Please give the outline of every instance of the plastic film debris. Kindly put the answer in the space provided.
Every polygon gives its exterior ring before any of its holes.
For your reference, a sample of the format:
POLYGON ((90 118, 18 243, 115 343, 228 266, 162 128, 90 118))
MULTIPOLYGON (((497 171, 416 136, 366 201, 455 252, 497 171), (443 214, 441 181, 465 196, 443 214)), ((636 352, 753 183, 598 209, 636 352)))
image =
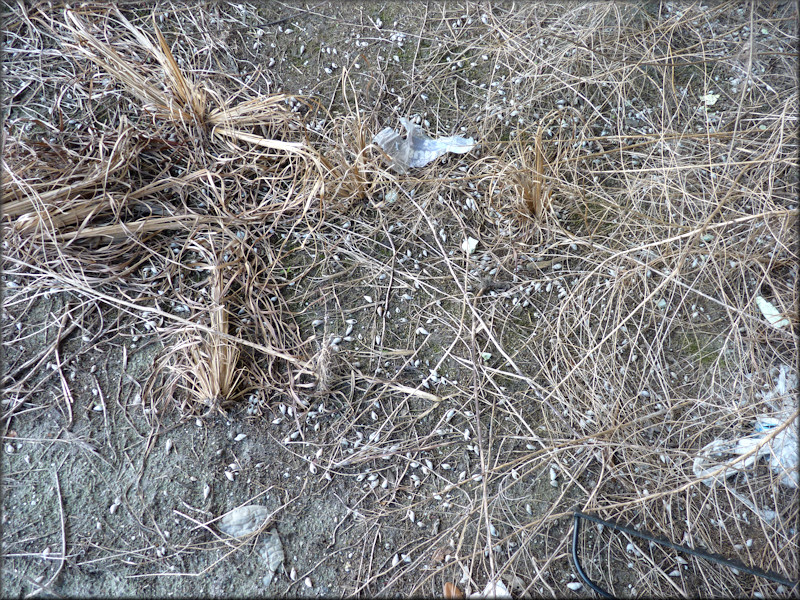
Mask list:
POLYGON ((391 128, 386 128, 373 137, 373 142, 379 146, 389 157, 391 161, 391 167, 401 174, 407 173, 409 168, 419 168, 428 164, 449 152, 460 154, 467 153, 476 146, 476 142, 471 138, 466 138, 455 136, 442 137, 434 139, 425 134, 419 126, 401 117, 400 122, 406 130, 407 134, 405 139, 391 128))
MULTIPOLYGON (((786 487, 797 488, 800 484, 798 473, 798 419, 796 402, 791 399, 784 399, 783 403, 771 402, 774 413, 758 415, 754 425, 754 433, 734 439, 716 439, 704 447, 694 461, 693 470, 695 476, 702 479, 703 483, 710 487, 738 473, 743 469, 752 468, 760 459, 765 458, 771 470, 779 476, 778 482, 786 487), (713 455, 730 462, 723 469, 719 460, 713 460, 713 455), (766 439, 777 428, 782 428, 770 439, 766 439)), ((763 395, 766 401, 790 393, 797 387, 797 375, 789 373, 788 367, 782 366, 779 371, 778 381, 774 390, 763 395)), ((728 486, 728 490, 744 504, 768 522, 776 518, 777 512, 767 509, 760 509, 747 499, 728 486)))

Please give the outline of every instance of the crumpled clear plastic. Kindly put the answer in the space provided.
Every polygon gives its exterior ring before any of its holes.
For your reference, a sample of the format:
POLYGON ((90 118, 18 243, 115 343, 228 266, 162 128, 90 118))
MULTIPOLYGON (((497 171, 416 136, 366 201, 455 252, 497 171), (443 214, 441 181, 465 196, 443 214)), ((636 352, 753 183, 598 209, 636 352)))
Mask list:
POLYGON ((467 153, 475 147, 476 143, 472 138, 465 138, 458 136, 441 137, 433 139, 423 132, 421 128, 407 119, 401 117, 400 121, 408 134, 405 139, 393 129, 388 127, 376 134, 373 140, 391 159, 391 167, 401 174, 407 173, 409 168, 423 167, 449 152, 460 154, 467 153))
MULTIPOLYGON (((754 426, 754 433, 735 439, 717 439, 706 445, 694 460, 693 471, 695 476, 702 479, 704 484, 710 487, 752 466, 763 457, 767 458, 771 470, 780 476, 779 483, 790 488, 800 488, 800 474, 798 470, 800 459, 798 448, 798 430, 800 426, 800 419, 797 415, 797 403, 792 399, 785 399, 780 404, 771 402, 775 396, 784 396, 795 389, 797 385, 797 376, 789 373, 788 367, 781 366, 775 388, 763 394, 765 400, 771 405, 774 411, 771 415, 762 414, 757 417, 754 426), (727 466, 714 476, 710 475, 721 468, 720 461, 714 461, 711 456, 736 455, 742 458, 729 460, 727 466), (786 425, 768 441, 763 442, 776 428, 786 425)), ((777 515, 774 510, 760 509, 747 499, 729 487, 730 492, 753 511, 767 521, 772 521, 777 515)))

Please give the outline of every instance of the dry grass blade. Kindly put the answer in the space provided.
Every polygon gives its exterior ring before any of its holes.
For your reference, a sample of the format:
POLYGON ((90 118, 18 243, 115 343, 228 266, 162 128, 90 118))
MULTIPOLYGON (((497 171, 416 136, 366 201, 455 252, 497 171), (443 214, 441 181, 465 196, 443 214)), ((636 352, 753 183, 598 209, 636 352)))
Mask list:
POLYGON ((142 234, 181 229, 189 231, 195 230, 198 225, 216 223, 221 220, 217 217, 213 217, 198 215, 178 215, 166 217, 149 217, 145 219, 117 224, 88 227, 81 227, 76 230, 58 234, 57 239, 66 242, 90 238, 103 238, 112 243, 119 243, 132 238, 139 238, 142 234))
MULTIPOLYGON (((205 119, 207 110, 205 93, 195 84, 191 82, 185 77, 174 58, 166 41, 157 26, 155 14, 153 14, 152 19, 154 30, 158 39, 161 52, 157 52, 155 48, 150 47, 151 53, 157 58, 164 68, 165 73, 171 84, 170 87, 184 104, 190 107, 196 119, 203 123, 205 119)), ((122 16, 118 9, 115 14, 122 19, 124 24, 144 43, 149 44, 149 40, 143 35, 126 20, 122 16)))

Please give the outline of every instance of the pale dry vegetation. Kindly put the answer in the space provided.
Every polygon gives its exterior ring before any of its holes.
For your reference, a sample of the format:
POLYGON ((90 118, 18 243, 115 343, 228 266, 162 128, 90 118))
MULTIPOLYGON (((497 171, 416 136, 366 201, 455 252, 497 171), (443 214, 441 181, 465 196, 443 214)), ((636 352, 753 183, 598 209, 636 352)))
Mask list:
MULTIPOLYGON (((161 346, 137 405, 123 407, 157 429, 169 413, 193 419, 224 414, 261 422, 270 440, 307 462, 314 492, 325 495, 336 479, 358 488, 347 529, 357 533, 350 574, 336 595, 441 594, 445 582, 475 592, 500 579, 514 595, 564 595, 575 576, 568 558, 572 510, 591 513, 797 579, 798 497, 764 462, 710 486, 693 472, 694 461, 709 442, 748 435, 758 415, 780 416, 776 432, 797 430, 797 215, 797 14, 795 5, 734 2, 652 6, 605 3, 429 4, 403 45, 370 62, 354 53, 325 83, 280 92, 264 64, 240 74, 229 42, 234 34, 254 40, 256 8, 213 4, 141 6, 19 4, 5 9, 5 117, 3 130, 4 432, 23 430, 43 402, 55 407, 69 428, 74 402, 59 352, 60 341, 80 330, 87 346, 131 330, 161 346), (371 139, 381 128, 417 114, 431 135, 470 134, 480 147, 398 177, 371 139), (25 320, 38 300, 63 293, 65 311, 32 325, 25 320), (755 305, 760 294, 792 322, 787 328, 770 326, 755 305), (56 342, 34 350, 24 345, 32 328, 57 328, 56 342), (474 254, 461 249, 468 236, 479 241, 474 254), (31 375, 53 364, 42 382, 31 375)), ((684 568, 671 552, 589 528, 580 544, 585 567, 598 584, 620 596, 772 595, 788 589, 690 557, 684 568)), ((176 557, 206 547, 207 538, 172 539, 176 557)), ((388 38, 395 28, 386 16, 361 39, 388 38)), ((326 22, 326 5, 283 7, 326 22)), ((162 570, 135 554, 141 578, 162 570)), ((327 560, 345 562, 344 553, 320 554, 310 575, 327 560)), ((103 546, 91 560, 108 560, 118 549, 103 546)), ((42 590, 22 577, 15 589, 42 590)), ((194 537, 214 531, 201 523, 194 537)), ((290 593, 312 593, 297 583, 290 593)))

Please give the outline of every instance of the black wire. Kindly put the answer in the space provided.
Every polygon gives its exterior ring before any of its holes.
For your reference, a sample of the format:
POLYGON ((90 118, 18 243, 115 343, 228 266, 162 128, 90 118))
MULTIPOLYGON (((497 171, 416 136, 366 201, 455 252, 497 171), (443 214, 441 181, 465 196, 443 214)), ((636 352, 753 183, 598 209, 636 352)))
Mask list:
POLYGON ((579 575, 587 585, 602 597, 611 599, 615 599, 615 597, 604 590, 591 581, 584 571, 581 565, 577 554, 580 525, 580 517, 581 513, 576 512, 574 515, 574 522, 572 546, 572 556, 575 567, 579 575))
POLYGON ((572 557, 579 575, 594 591, 606 598, 614 598, 591 581, 582 569, 577 555, 578 539, 581 518, 624 532, 632 536, 665 546, 724 566, 794 588, 800 585, 800 581, 793 581, 771 571, 765 571, 747 566, 735 560, 728 559, 718 554, 704 552, 674 543, 662 538, 646 533, 639 532, 632 528, 576 511, 574 515, 574 523, 572 557))

